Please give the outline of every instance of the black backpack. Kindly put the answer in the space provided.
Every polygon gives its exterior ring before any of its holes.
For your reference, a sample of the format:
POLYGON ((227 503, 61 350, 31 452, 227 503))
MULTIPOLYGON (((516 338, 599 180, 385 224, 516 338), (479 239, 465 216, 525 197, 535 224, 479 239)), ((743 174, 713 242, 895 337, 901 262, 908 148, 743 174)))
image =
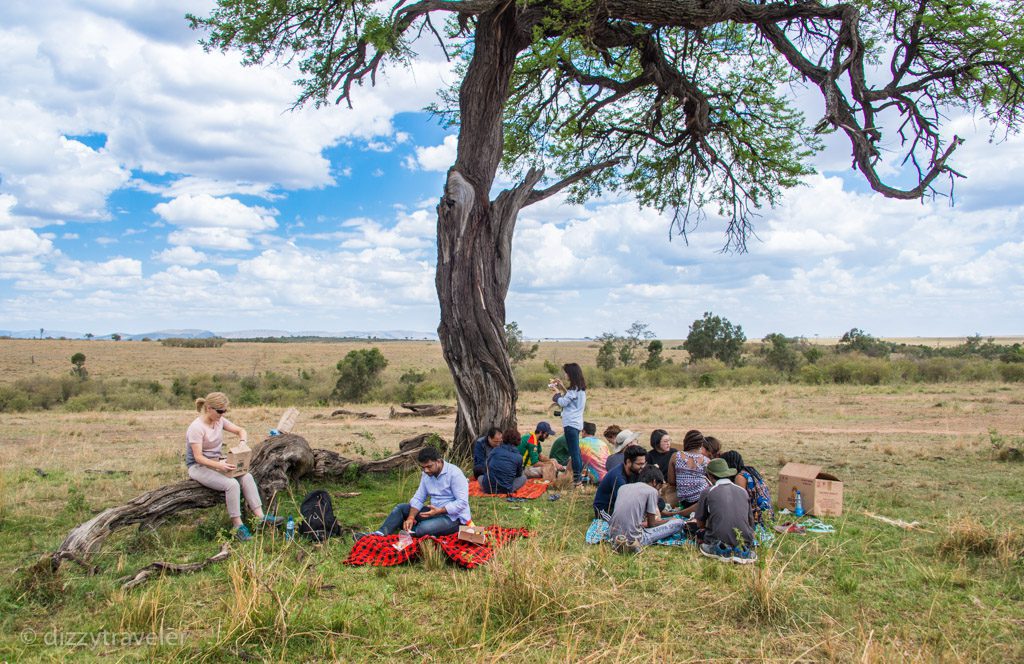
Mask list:
POLYGON ((334 514, 331 498, 328 492, 324 490, 314 490, 307 495, 300 506, 300 512, 303 518, 298 528, 299 533, 314 541, 322 542, 330 537, 340 535, 342 529, 334 514))

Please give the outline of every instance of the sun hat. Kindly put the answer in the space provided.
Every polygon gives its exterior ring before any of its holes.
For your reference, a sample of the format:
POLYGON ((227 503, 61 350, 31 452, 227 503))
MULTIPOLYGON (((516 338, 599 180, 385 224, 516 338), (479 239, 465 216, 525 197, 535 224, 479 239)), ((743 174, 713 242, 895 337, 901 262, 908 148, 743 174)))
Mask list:
POLYGON ((727 478, 735 476, 738 472, 736 469, 730 468, 725 460, 720 458, 717 458, 710 461, 707 466, 707 472, 712 475, 718 478, 727 478))
POLYGON ((628 429, 624 429, 618 433, 615 439, 615 447, 613 450, 613 454, 619 452, 626 447, 626 446, 639 440, 639 434, 628 429))

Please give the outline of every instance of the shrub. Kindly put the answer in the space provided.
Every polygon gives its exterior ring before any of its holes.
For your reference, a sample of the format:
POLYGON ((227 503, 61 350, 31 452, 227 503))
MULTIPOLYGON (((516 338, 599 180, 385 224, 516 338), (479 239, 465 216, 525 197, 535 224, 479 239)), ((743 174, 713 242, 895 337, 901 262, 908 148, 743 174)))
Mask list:
POLYGON ((365 398, 371 390, 380 384, 380 375, 388 363, 378 348, 352 350, 336 365, 340 374, 332 396, 344 400, 360 400, 365 398))
POLYGON ((828 373, 823 366, 817 365, 812 363, 802 366, 798 373, 800 382, 809 385, 820 385, 826 383, 829 379, 828 373))
POLYGON ((1020 382, 1024 381, 1024 364, 1016 363, 1008 363, 999 365, 999 373, 1003 380, 1009 382, 1020 382))
POLYGON ((214 348, 223 346, 227 339, 216 337, 209 337, 207 338, 169 338, 161 340, 161 345, 169 347, 198 348, 214 348))

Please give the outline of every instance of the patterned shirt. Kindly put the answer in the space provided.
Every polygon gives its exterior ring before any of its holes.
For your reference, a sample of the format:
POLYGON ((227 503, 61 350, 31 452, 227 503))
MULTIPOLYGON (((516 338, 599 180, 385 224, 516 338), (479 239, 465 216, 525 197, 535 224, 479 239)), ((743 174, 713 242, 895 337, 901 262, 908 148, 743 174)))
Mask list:
POLYGON ((699 499, 703 490, 709 486, 706 474, 707 466, 710 460, 699 451, 695 452, 681 451, 674 458, 674 463, 677 497, 681 502, 692 503, 699 499))

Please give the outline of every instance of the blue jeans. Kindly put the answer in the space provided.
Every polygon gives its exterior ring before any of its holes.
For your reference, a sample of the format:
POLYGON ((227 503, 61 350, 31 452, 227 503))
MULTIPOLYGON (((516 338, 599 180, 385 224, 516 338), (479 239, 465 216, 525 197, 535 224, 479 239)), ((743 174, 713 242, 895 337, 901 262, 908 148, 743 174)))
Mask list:
POLYGON ((580 437, 580 430, 573 427, 565 426, 563 430, 572 466, 573 478, 575 483, 581 483, 582 463, 579 441, 580 437))
MULTIPOLYGON (((424 518, 418 513, 412 534, 416 536, 436 536, 457 533, 460 525, 458 520, 454 521, 445 515, 441 515, 428 518, 424 518)), ((404 522, 408 517, 412 507, 406 503, 397 505, 388 516, 379 530, 385 535, 394 534, 400 530, 404 522)))
POLYGON ((514 479, 510 490, 504 490, 500 487, 491 485, 488 480, 488 476, 486 474, 477 478, 478 483, 484 493, 513 493, 524 486, 527 480, 526 475, 520 475, 514 479))

